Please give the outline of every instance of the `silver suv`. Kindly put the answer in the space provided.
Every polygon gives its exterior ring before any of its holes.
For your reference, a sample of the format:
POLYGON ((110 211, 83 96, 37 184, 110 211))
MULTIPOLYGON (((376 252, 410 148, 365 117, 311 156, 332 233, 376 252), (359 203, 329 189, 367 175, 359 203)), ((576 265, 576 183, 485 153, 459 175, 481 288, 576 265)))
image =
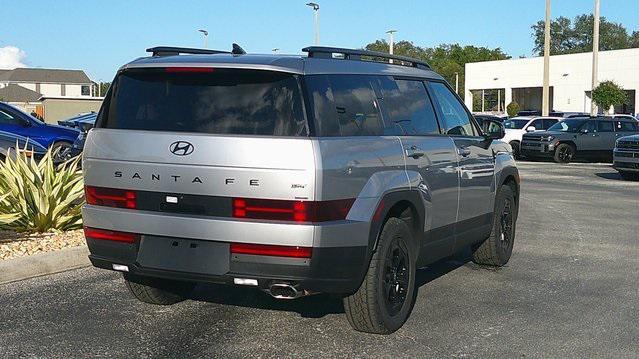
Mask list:
POLYGON ((304 48, 309 56, 249 55, 234 45, 234 52, 177 48, 152 48, 153 56, 135 60, 119 69, 93 128, 87 136, 83 161, 87 204, 82 211, 91 261, 96 267, 123 272, 131 293, 143 302, 167 305, 183 300, 198 281, 257 287, 277 298, 290 299, 315 293, 342 294, 347 318, 356 331, 390 333, 401 327, 411 313, 417 292, 415 282, 417 269, 470 246, 476 263, 501 267, 509 261, 513 247, 519 195, 519 176, 509 146, 499 140, 505 133, 500 122, 491 123, 484 134, 451 87, 424 63, 414 59, 366 51, 319 47, 304 48))

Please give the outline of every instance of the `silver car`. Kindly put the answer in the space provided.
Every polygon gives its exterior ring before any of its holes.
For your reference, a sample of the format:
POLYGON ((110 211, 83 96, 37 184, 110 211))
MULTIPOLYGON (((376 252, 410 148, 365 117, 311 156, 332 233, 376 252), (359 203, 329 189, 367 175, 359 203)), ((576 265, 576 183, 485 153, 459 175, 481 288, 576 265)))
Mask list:
MULTIPOLYGON (((613 153, 613 166, 620 174, 623 179, 630 180, 639 180, 639 135, 632 135, 619 138, 616 143, 613 153)), ((634 127, 639 127, 636 123, 634 127)))
POLYGON ((135 60, 119 69, 93 128, 87 135, 83 159, 87 204, 83 210, 85 232, 93 266, 122 272, 133 295, 146 303, 171 304, 184 299, 198 281, 259 288, 277 298, 291 299, 315 293, 342 294, 348 321, 358 331, 387 334, 396 331, 408 318, 416 297, 415 270, 470 246, 475 262, 498 267, 507 263, 512 253, 519 198, 519 177, 510 146, 498 140, 504 135, 503 125, 494 120, 483 133, 472 116, 444 79, 419 60, 366 51, 319 47, 304 48, 309 56, 248 55, 234 47, 232 54, 208 49, 152 48, 153 56, 135 60))

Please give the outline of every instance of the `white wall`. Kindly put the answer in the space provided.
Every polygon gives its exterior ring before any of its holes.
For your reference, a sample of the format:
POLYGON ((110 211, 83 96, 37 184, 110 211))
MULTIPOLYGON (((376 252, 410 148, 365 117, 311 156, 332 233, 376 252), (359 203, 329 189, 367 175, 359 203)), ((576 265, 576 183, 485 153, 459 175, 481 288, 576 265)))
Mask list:
POLYGON ((61 96, 61 85, 59 84, 40 84, 40 90, 39 92, 44 96, 61 96))
MULTIPOLYGON (((466 64, 465 79, 465 101, 468 107, 472 108, 472 95, 469 90, 501 88, 506 88, 506 105, 511 101, 511 88, 530 87, 539 87, 543 85, 543 57, 472 63, 466 64)), ((586 98, 585 91, 591 90, 591 76, 592 52, 579 54, 550 56, 550 86, 554 86, 554 110, 563 111, 590 112, 590 100, 586 98)), ((603 51, 599 53, 599 81, 612 80, 627 90, 636 90, 635 97, 635 112, 639 112, 639 56, 639 49, 624 49, 626 50, 603 51)))

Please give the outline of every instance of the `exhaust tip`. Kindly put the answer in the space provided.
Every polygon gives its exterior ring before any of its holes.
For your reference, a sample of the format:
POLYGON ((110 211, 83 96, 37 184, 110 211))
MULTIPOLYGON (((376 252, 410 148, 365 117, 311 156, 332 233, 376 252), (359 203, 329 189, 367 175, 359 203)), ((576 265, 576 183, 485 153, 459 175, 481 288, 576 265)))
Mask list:
POLYGON ((296 288, 290 284, 286 283, 273 283, 269 288, 268 293, 273 297, 277 299, 295 299, 300 297, 304 295, 304 293, 296 288))

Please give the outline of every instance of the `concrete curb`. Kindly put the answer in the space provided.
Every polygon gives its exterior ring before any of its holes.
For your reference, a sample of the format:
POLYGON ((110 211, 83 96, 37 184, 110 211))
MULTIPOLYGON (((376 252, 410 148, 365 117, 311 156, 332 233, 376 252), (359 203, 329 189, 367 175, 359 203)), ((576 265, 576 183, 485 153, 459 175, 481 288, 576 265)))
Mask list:
POLYGON ((56 251, 37 254, 30 256, 8 260, 0 261, 0 285, 8 283, 45 275, 52 274, 74 269, 90 266, 91 264, 88 258, 89 251, 86 246, 77 246, 56 251))

